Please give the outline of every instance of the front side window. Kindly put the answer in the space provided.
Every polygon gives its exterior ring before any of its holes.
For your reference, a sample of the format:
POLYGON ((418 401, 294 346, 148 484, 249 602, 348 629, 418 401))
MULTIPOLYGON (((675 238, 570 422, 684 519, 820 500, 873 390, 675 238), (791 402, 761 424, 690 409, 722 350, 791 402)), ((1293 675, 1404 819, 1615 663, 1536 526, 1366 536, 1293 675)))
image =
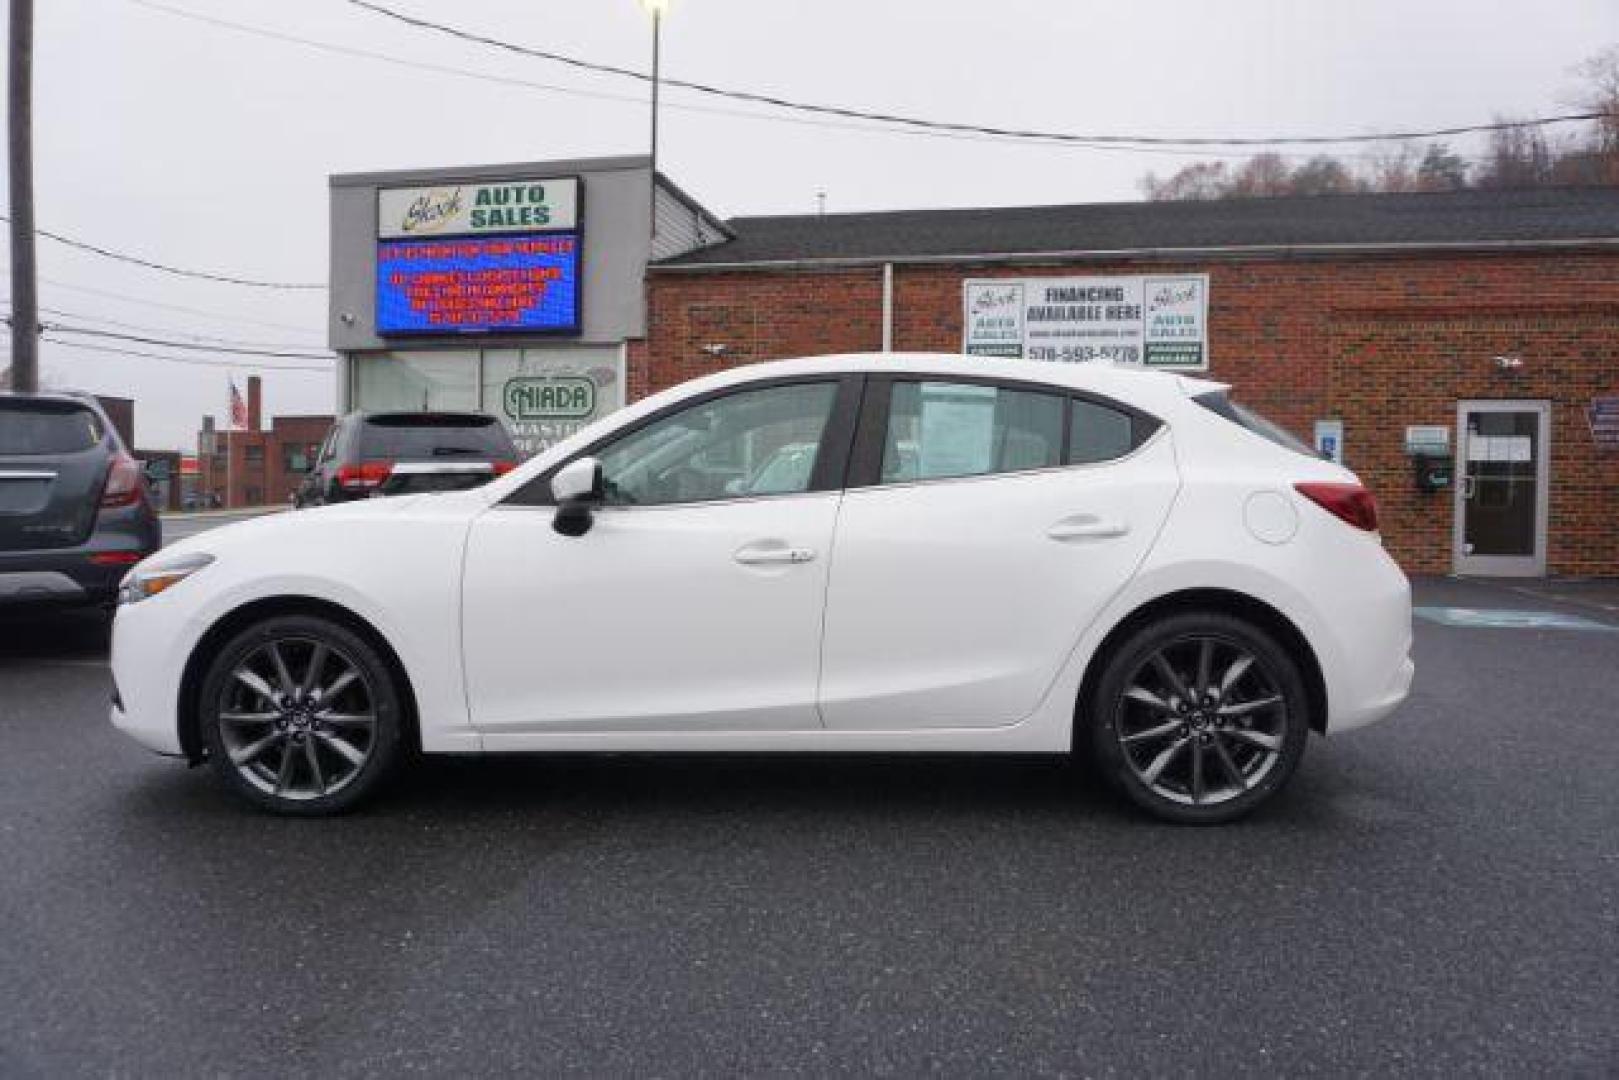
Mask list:
POLYGON ((838 385, 832 381, 768 387, 734 393, 688 407, 646 425, 600 449, 607 505, 646 506, 808 492, 825 430, 832 414, 838 385))
POLYGON ((1053 467, 1062 463, 1065 399, 1058 395, 985 385, 937 381, 896 382, 892 389, 881 471, 882 483, 897 483, 1053 467))

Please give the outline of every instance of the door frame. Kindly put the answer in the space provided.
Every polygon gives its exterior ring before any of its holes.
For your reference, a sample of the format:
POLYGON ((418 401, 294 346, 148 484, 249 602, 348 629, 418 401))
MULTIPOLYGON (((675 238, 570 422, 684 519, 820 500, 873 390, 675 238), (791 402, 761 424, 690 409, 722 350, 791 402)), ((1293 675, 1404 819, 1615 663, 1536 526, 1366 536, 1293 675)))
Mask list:
POLYGON ((1546 575, 1548 535, 1551 438, 1551 402, 1544 399, 1465 399, 1457 401, 1453 497, 1453 572, 1458 575, 1509 577, 1542 577, 1546 575), (1465 554, 1466 473, 1468 448, 1467 416, 1471 413, 1501 413, 1506 412, 1531 412, 1538 416, 1534 550, 1530 556, 1477 556, 1465 554))

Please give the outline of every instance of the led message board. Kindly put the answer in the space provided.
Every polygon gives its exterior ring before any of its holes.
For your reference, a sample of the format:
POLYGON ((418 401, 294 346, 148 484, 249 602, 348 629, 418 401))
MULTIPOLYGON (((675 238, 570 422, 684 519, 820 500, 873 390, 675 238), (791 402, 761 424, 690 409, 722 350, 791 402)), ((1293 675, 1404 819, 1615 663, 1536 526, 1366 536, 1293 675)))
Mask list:
POLYGON ((436 239, 382 239, 377 244, 377 330, 379 334, 504 332, 511 331, 574 333, 580 330, 579 235, 577 230, 524 235, 482 236, 436 239))

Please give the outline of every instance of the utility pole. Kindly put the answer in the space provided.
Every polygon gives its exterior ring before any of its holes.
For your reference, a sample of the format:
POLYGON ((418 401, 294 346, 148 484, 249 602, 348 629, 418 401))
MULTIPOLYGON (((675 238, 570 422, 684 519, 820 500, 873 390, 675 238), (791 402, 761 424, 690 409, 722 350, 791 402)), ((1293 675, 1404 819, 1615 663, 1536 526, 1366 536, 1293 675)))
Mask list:
POLYGON ((661 20, 670 0, 641 0, 642 7, 650 14, 652 21, 651 121, 650 142, 650 169, 651 177, 649 201, 649 229, 655 237, 659 105, 661 20))
POLYGON ((33 0, 10 0, 8 106, 11 269, 12 388, 20 393, 38 392, 38 326, 31 127, 32 97, 32 48, 33 0))

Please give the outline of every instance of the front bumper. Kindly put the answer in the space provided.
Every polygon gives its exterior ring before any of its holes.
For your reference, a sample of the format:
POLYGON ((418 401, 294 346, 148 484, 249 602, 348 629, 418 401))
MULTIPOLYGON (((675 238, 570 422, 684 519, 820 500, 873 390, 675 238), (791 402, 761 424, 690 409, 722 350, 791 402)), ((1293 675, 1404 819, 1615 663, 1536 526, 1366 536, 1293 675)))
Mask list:
POLYGON ((139 603, 120 606, 112 624, 111 665, 116 694, 108 714, 113 726, 148 748, 166 755, 183 754, 178 731, 179 688, 184 664, 175 658, 188 656, 195 639, 175 605, 163 602, 168 598, 161 595, 139 603))

